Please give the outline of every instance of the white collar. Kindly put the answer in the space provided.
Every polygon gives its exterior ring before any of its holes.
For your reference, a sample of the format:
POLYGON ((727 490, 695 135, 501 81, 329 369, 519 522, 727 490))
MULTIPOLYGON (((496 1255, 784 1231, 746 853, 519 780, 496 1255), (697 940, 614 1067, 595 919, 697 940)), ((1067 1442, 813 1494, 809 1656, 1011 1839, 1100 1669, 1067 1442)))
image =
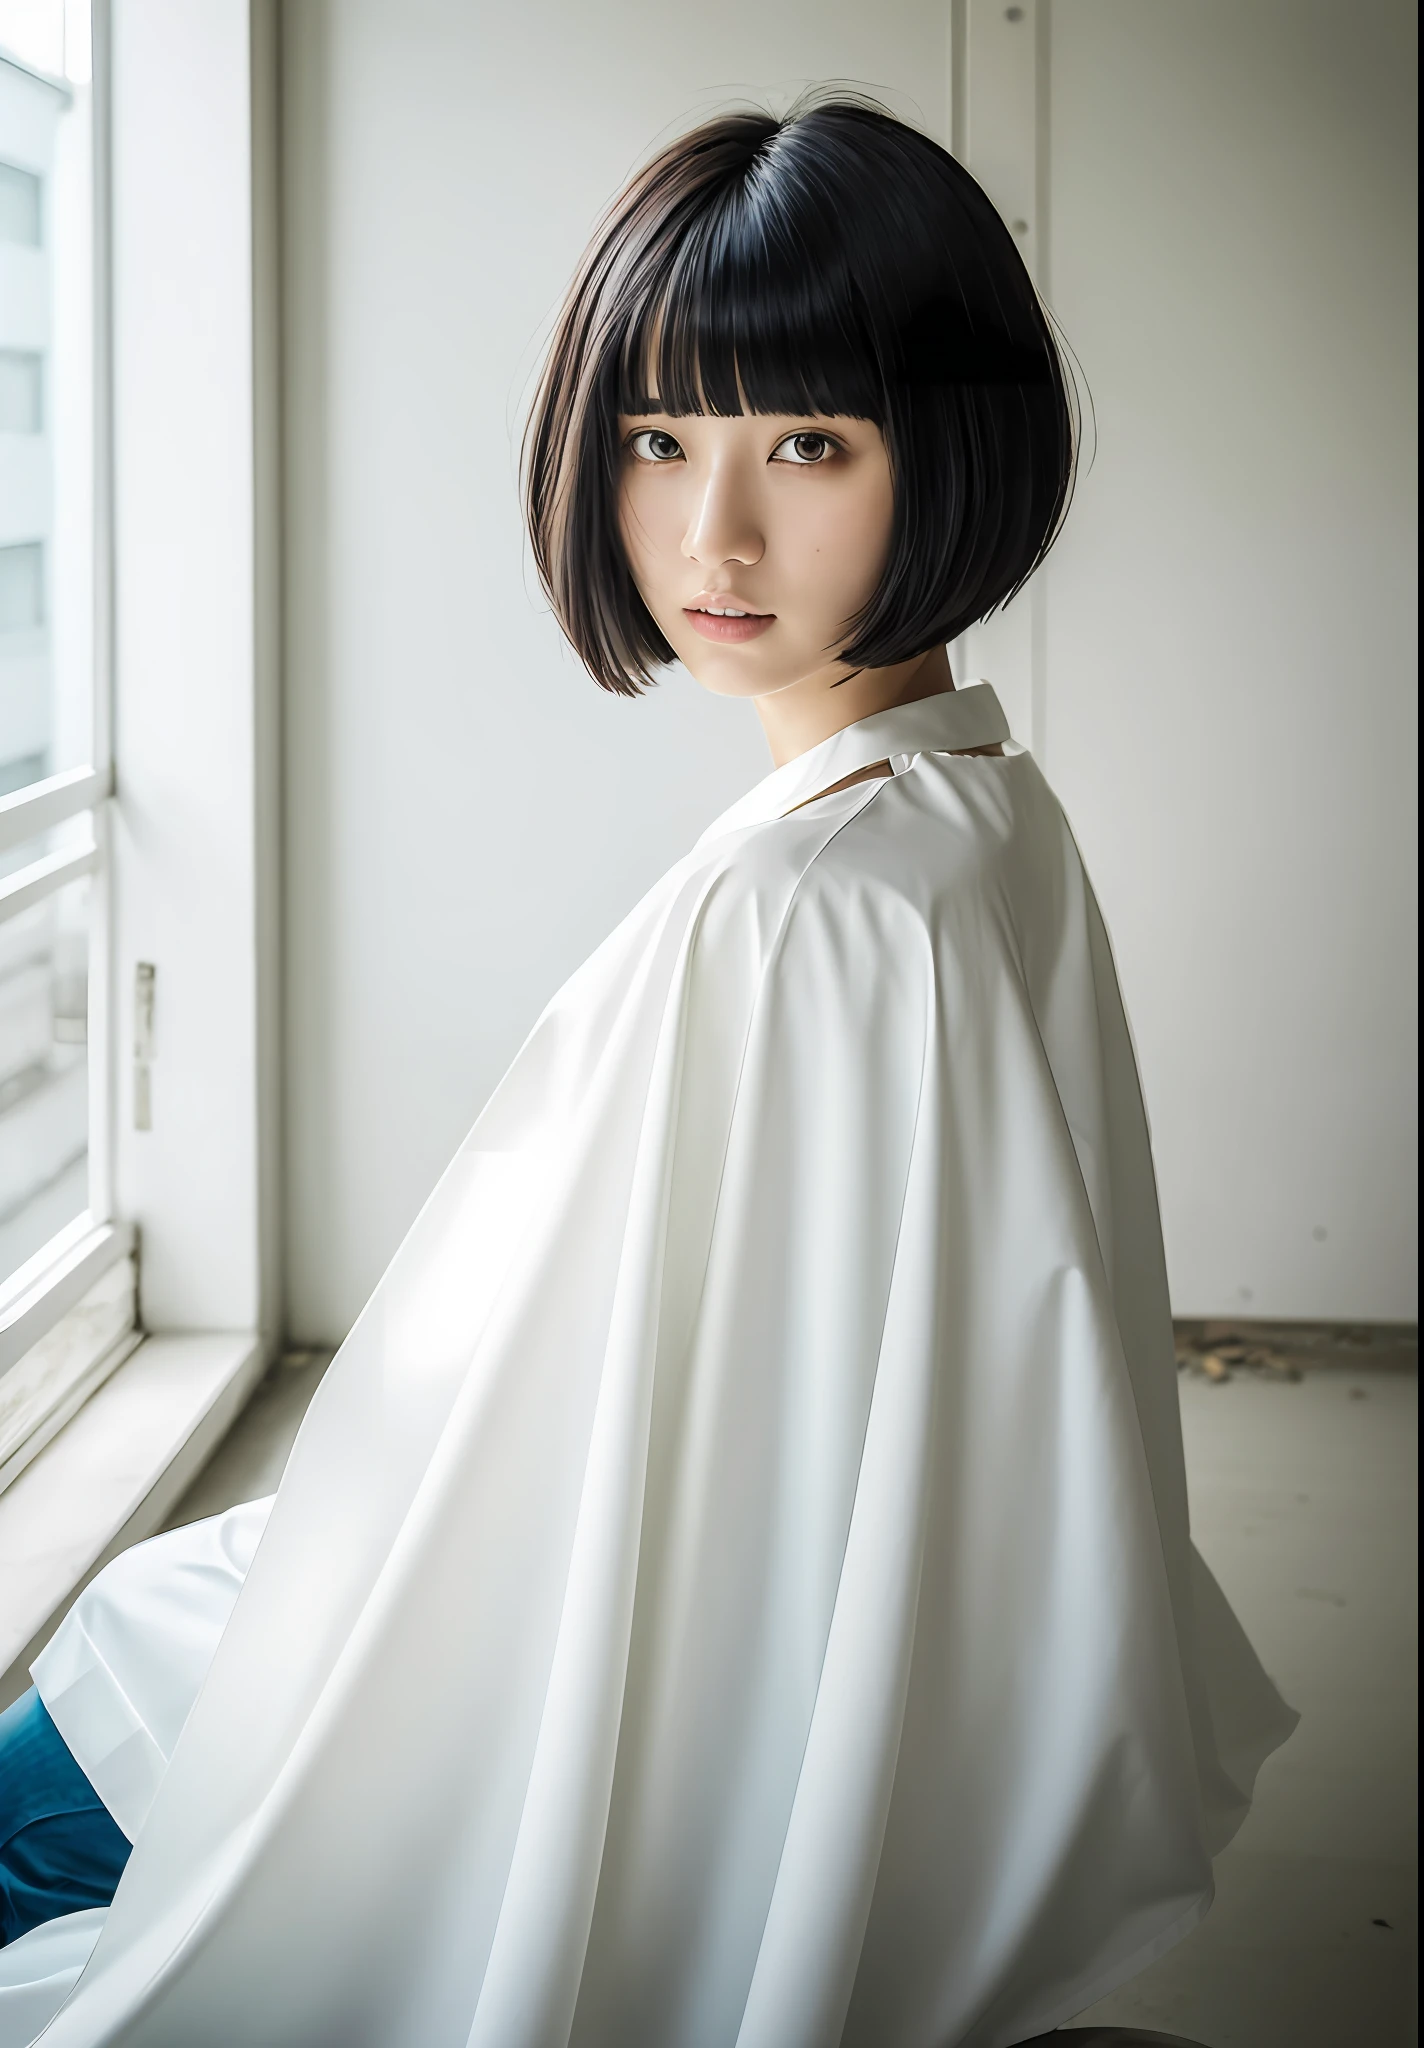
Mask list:
POLYGON ((992 686, 979 680, 958 689, 899 705, 857 721, 772 772, 709 826, 698 845, 727 832, 780 817, 860 769, 897 756, 908 759, 925 752, 957 752, 1007 741, 1011 737, 1007 721, 992 686))

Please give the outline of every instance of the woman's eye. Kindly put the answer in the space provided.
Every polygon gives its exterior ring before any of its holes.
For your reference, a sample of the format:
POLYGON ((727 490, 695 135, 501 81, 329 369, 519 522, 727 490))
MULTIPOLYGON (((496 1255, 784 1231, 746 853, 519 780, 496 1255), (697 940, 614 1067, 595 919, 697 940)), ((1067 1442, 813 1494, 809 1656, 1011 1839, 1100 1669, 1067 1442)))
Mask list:
POLYGON ((683 453, 680 443, 671 435, 664 431, 648 429, 635 432, 629 439, 628 445, 632 453, 641 460, 656 464, 666 463, 681 458, 683 453))
POLYGON ((814 432, 802 432, 786 437, 773 451, 771 459, 801 465, 812 465, 824 462, 835 452, 837 444, 827 435, 814 432))

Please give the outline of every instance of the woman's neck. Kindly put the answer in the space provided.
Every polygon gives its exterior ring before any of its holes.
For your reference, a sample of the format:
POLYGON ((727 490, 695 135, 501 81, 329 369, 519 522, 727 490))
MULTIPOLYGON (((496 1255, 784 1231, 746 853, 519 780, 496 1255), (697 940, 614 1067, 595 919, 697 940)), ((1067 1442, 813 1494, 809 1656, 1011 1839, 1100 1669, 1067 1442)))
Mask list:
POLYGON ((779 767, 847 727, 881 711, 955 689, 946 648, 939 646, 904 663, 882 668, 861 670, 838 682, 831 676, 816 675, 755 700, 775 767, 779 767))

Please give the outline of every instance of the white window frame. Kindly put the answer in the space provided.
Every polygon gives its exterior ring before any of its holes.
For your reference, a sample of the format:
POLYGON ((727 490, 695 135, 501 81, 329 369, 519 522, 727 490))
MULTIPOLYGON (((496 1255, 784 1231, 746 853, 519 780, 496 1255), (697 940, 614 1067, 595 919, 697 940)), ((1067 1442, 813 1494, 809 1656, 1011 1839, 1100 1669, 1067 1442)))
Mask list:
MULTIPOLYGON (((94 0, 98 344, 95 761, 0 799, 0 847, 20 844, 53 825, 87 813, 95 824, 92 846, 47 856, 0 882, 0 918, 90 873, 110 900, 95 907, 92 1194, 87 1229, 61 1232, 7 1288, 0 1332, 20 1327, 10 1295, 24 1294, 27 1343, 73 1298, 78 1240, 108 1229, 110 1256, 123 1252, 116 1212, 141 1228, 145 1261, 144 1323, 151 1328, 276 1328, 275 1233, 278 916, 276 330, 273 25, 271 0, 94 0), (132 982, 138 961, 156 963, 158 1012, 154 1131, 132 1128, 132 982), (199 1131, 184 1116, 198 1095, 211 1120, 199 1131), (193 305, 210 307, 206 333, 184 323, 193 305)), ((92 1246, 80 1262, 91 1279, 103 1262, 92 1246)))
POLYGON ((0 797, 0 852, 9 851, 75 818, 89 818, 89 845, 44 855, 0 881, 0 924, 85 876, 92 876, 88 973, 88 1207, 12 1274, 0 1276, 0 1376, 10 1369, 73 1307, 111 1264, 134 1250, 133 1224, 114 1220, 113 1010, 108 802, 113 792, 112 558, 109 213, 110 186, 108 41, 106 0, 95 0, 94 63, 91 90, 92 323, 92 399, 93 653, 91 683, 90 761, 0 797))
POLYGON ((92 871, 108 898, 97 907, 108 1032, 102 1055, 107 1118, 97 1136, 96 1199, 106 1206, 6 1303, 15 1343, 28 1348, 138 1235, 144 1340, 0 1496, 0 1707, 25 1686, 27 1667, 79 1588, 110 1555, 159 1526, 275 1354, 280 1329, 279 1128, 279 524, 276 0, 94 0, 95 158, 104 164, 108 372, 96 432, 109 519, 95 558, 115 715, 95 730, 112 748, 87 775, 22 792, 5 828, 18 833, 90 809, 96 824, 92 871), (133 990, 139 962, 157 973, 151 1130, 134 1129, 133 990))

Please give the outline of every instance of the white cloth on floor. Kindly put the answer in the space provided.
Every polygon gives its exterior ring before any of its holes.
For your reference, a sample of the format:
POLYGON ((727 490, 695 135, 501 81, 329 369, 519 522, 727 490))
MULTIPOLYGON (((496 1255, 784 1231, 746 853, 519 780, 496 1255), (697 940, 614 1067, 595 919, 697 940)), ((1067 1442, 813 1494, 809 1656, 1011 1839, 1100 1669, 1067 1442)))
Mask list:
POLYGON ((702 837, 553 1000, 429 1202, 315 1396, 211 1671, 163 1776, 94 1956, 45 2046, 344 2043, 346 2048, 1001 2048, 1079 2011, 1186 1931, 1210 1897, 1210 1859, 1246 1811, 1255 1769, 1293 1724, 1190 1543, 1173 1351, 1148 1137, 1106 934, 1064 817, 1029 755, 961 756, 1007 736, 994 693, 981 685, 866 719, 773 774, 702 837), (896 773, 825 797, 828 784, 884 758, 896 773))
POLYGON ((28 2048, 69 1994, 91 1954, 107 1916, 101 1907, 67 1915, 41 1924, 0 1949, 0 2048, 28 2048))
POLYGON ((108 1565, 81 1594, 30 1672, 51 1719, 114 1819, 131 1842, 136 1840, 189 1711, 203 1683, 271 1509, 270 1496, 135 1545, 108 1565))

